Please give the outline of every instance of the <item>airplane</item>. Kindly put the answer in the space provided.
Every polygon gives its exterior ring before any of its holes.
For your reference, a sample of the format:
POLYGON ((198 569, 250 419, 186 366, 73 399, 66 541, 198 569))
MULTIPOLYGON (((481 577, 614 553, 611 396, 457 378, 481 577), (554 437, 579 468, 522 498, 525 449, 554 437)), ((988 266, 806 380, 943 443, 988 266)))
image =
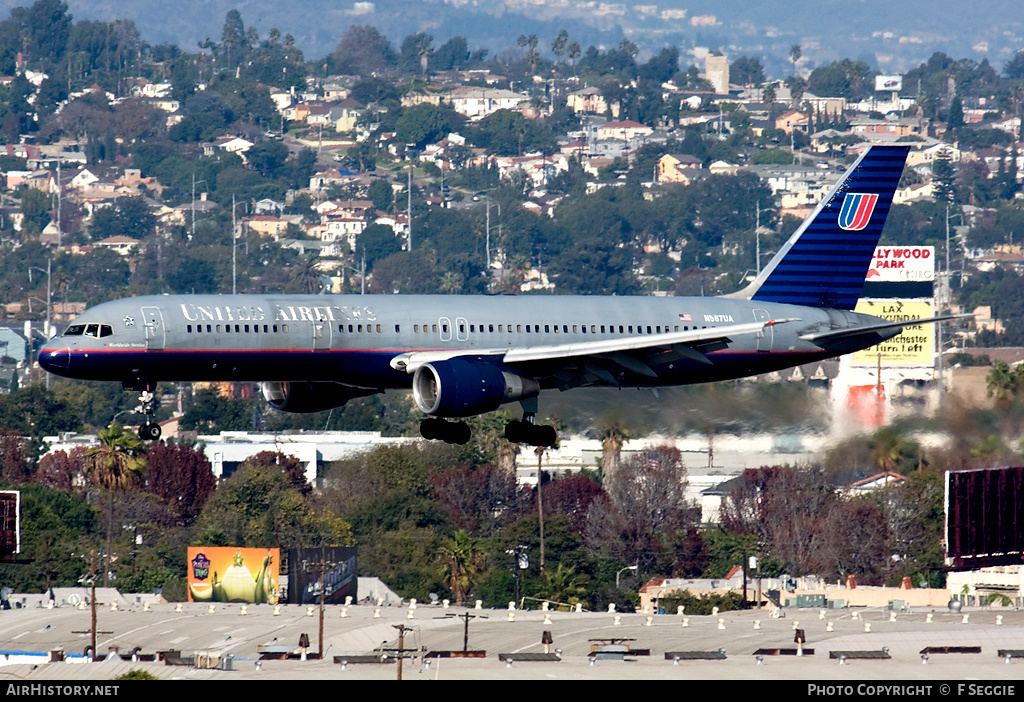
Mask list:
POLYGON ((471 439, 471 428, 460 419, 494 411, 505 403, 520 402, 523 416, 506 424, 505 435, 510 442, 551 447, 558 441, 554 427, 535 424, 541 390, 586 387, 653 388, 741 378, 834 357, 870 347, 897 335, 904 327, 958 318, 949 316, 893 322, 854 311, 910 147, 870 146, 852 165, 754 280, 741 291, 719 297, 407 295, 155 295, 106 302, 84 312, 40 350, 39 363, 48 372, 73 379, 120 381, 126 389, 140 391, 141 438, 157 441, 162 433, 155 420, 158 381, 249 381, 259 383, 265 400, 278 411, 314 412, 342 406, 349 400, 393 389, 411 389, 417 407, 426 415, 419 428, 423 438, 461 444, 471 439))

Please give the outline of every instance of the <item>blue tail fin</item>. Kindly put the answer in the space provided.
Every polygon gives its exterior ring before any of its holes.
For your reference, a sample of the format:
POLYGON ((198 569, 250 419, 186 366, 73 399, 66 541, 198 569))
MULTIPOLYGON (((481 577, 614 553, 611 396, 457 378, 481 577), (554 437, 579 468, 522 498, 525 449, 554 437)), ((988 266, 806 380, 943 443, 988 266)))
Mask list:
POLYGON ((747 288, 733 296, 763 301, 852 310, 858 301, 872 257, 891 206, 893 195, 901 176, 909 150, 909 146, 871 146, 863 153, 774 257, 769 264, 747 288))

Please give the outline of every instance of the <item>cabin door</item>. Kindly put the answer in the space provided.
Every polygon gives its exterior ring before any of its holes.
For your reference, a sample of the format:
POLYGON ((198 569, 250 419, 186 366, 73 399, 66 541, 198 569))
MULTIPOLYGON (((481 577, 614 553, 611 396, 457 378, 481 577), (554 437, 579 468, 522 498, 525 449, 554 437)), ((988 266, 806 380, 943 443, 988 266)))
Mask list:
MULTIPOLYGON (((757 352, 771 352, 774 339, 774 326, 767 326, 757 333, 757 352)), ((771 318, 767 310, 761 309, 757 309, 753 311, 755 322, 768 322, 771 318)))
POLYGON ((154 306, 141 307, 141 311, 143 318, 147 349, 150 350, 162 350, 165 348, 166 336, 166 331, 161 309, 154 306))

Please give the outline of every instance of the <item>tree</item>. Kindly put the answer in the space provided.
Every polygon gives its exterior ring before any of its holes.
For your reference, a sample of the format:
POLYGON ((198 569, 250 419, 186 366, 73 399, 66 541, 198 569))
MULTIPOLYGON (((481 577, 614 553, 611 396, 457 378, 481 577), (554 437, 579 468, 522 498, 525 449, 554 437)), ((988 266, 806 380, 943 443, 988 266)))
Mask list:
POLYGON ((140 479, 146 466, 144 454, 145 447, 143 441, 136 435, 116 422, 98 432, 98 437, 100 444, 87 450, 86 455, 90 460, 85 469, 85 474, 88 481, 107 493, 109 506, 107 517, 107 537, 106 564, 104 570, 104 583, 109 586, 110 564, 113 534, 115 495, 131 486, 140 479))
POLYGON ((203 543, 229 543, 243 547, 289 547, 316 544, 345 546, 354 544, 350 525, 338 516, 325 510, 317 511, 295 486, 288 475, 278 467, 258 465, 246 461, 230 476, 223 481, 205 505, 196 523, 196 528, 203 543))
POLYGON ((556 38, 552 41, 551 48, 552 53, 556 56, 556 61, 561 62, 561 57, 566 54, 569 38, 569 34, 564 28, 559 30, 556 38))
POLYGON ((457 607, 463 606, 467 597, 476 581, 482 560, 482 555, 475 539, 465 530, 458 530, 453 538, 442 544, 439 550, 440 573, 451 590, 457 607))
POLYGON ((681 563, 676 554, 677 547, 686 540, 686 536, 699 522, 699 508, 686 498, 687 474, 680 451, 670 446, 658 446, 635 454, 626 461, 622 469, 603 482, 607 496, 595 499, 590 506, 585 536, 587 544, 608 558, 639 565, 639 573, 666 572, 687 570, 687 564, 681 563))
POLYGON ((155 442, 147 450, 146 457, 148 466, 146 476, 146 490, 159 497, 173 508, 183 522, 188 523, 197 517, 216 487, 216 481, 210 462, 201 451, 181 443, 155 442))
POLYGON ((937 153, 933 162, 932 169, 934 185, 934 195, 937 200, 948 203, 954 202, 954 186, 955 172, 952 163, 952 153, 947 149, 941 149, 937 153))

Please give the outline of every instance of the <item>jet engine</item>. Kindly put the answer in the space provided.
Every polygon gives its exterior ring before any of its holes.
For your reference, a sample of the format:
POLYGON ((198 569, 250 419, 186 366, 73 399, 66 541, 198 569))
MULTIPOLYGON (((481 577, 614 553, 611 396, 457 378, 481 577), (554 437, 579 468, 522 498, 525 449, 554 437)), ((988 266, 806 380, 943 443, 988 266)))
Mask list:
POLYGON ((270 406, 278 410, 295 413, 312 413, 331 409, 345 405, 349 399, 371 395, 381 391, 376 389, 357 388, 333 382, 321 382, 301 381, 297 382, 276 381, 260 383, 260 387, 264 398, 270 406))
POLYGON ((417 369, 413 378, 413 391, 415 402, 420 410, 430 415, 445 417, 466 417, 484 413, 497 409, 501 404, 537 396, 540 389, 539 384, 531 378, 520 376, 508 368, 496 364, 456 358, 449 360, 425 364, 417 369))

